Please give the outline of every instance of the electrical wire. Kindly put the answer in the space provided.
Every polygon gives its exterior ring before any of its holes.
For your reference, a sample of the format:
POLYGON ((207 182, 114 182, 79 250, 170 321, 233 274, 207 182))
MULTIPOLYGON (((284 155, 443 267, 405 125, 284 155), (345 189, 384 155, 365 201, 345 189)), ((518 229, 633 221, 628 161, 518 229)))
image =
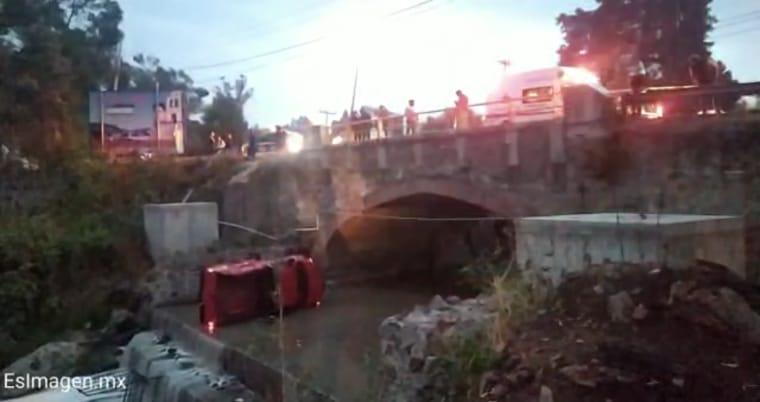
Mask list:
POLYGON ((430 217, 410 216, 392 215, 365 213, 360 211, 342 210, 336 210, 336 211, 328 213, 329 214, 378 220, 402 221, 423 222, 463 222, 494 221, 502 221, 514 219, 513 217, 499 216, 469 217, 430 217))
POLYGON ((718 25, 721 25, 725 23, 730 23, 743 20, 748 18, 752 18, 756 16, 760 16, 760 9, 746 12, 728 17, 724 19, 718 21, 718 25))
POLYGON ((270 62, 260 63, 245 69, 235 74, 224 74, 218 75, 211 77, 205 77, 202 79, 192 81, 196 85, 203 86, 203 84, 209 84, 214 82, 218 82, 223 80, 229 76, 236 76, 243 75, 277 65, 282 65, 290 61, 298 59, 304 56, 301 52, 290 56, 277 62, 270 62))
MULTIPOLYGON (((327 38, 330 34, 325 34, 315 38, 275 49, 261 53, 241 58, 222 61, 214 63, 198 65, 192 65, 183 67, 182 70, 198 70, 207 69, 242 63, 248 61, 270 56, 296 49, 312 45, 321 41, 327 38)), ((391 18, 397 16, 428 4, 436 0, 425 0, 395 11, 385 15, 384 18, 391 18)))
MULTIPOLYGON (((243 40, 248 39, 243 37, 253 34, 256 34, 257 39, 264 37, 268 37, 280 33, 287 32, 293 29, 295 27, 284 28, 284 24, 280 23, 280 24, 269 25, 270 28, 280 28, 276 29, 261 30, 262 26, 257 26, 237 32, 233 34, 234 38, 228 36, 229 40, 225 40, 225 43, 231 44, 238 43, 243 40)), ((292 20, 299 21, 306 19, 307 18, 293 18, 298 16, 305 17, 313 17, 311 12, 305 12, 303 11, 312 10, 319 11, 328 7, 340 0, 330 0, 328 1, 318 1, 310 7, 301 8, 298 13, 292 13, 285 16, 279 20, 280 22, 292 20)))
MULTIPOLYGON (((285 64, 287 62, 305 57, 305 53, 297 53, 289 57, 280 61, 272 62, 268 62, 257 64, 239 71, 233 74, 226 74, 216 75, 212 77, 205 77, 202 79, 194 80, 194 85, 201 85, 216 82, 223 79, 228 76, 241 75, 271 67, 285 64)), ((437 6, 419 10, 416 10, 405 15, 410 17, 417 16, 441 9, 442 5, 452 2, 454 0, 439 0, 437 6)), ((409 11, 410 7, 394 12, 394 16, 399 14, 402 11, 409 11)), ((426 4, 433 0, 429 0, 428 2, 423 2, 426 4)), ((326 36, 322 39, 328 39, 326 36)), ((304 49, 307 46, 303 46, 304 49)))
POLYGON ((183 70, 200 70, 207 69, 229 65, 236 64, 282 53, 292 50, 312 45, 325 39, 327 36, 321 36, 319 37, 302 42, 275 49, 265 52, 243 58, 228 60, 220 62, 202 65, 184 67, 183 70))
POLYGON ((754 26, 743 29, 736 31, 721 33, 717 35, 711 37, 711 39, 721 39, 735 36, 750 32, 752 32, 760 30, 760 25, 755 25, 757 26, 754 26))

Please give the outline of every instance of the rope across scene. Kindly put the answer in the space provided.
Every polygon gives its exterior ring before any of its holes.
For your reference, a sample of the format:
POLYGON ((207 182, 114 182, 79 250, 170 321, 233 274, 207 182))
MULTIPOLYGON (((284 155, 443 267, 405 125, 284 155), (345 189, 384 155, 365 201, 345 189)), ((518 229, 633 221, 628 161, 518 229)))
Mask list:
POLYGON ((370 219, 381 220, 409 221, 422 222, 462 222, 485 221, 504 221, 514 219, 510 217, 498 216, 466 217, 429 217, 407 216, 376 214, 368 214, 357 211, 339 210, 333 214, 339 215, 364 218, 370 219))
MULTIPOLYGON (((466 217, 430 217, 408 216, 377 214, 368 214, 357 211, 339 210, 328 214, 363 218, 377 220, 385 220, 419 222, 489 222, 507 221, 513 219, 512 217, 498 216, 466 217)), ((231 227, 274 241, 281 241, 294 234, 300 232, 313 232, 319 230, 319 223, 315 227, 303 228, 295 228, 282 235, 272 235, 253 228, 230 222, 222 221, 217 221, 221 225, 231 227)))

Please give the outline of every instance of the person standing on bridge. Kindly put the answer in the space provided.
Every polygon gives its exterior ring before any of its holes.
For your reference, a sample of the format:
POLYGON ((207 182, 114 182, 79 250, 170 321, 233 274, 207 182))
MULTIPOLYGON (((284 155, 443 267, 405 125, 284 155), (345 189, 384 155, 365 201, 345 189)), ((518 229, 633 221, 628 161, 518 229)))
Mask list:
POLYGON ((378 137, 382 136, 388 138, 390 135, 390 113, 386 107, 380 104, 377 114, 378 120, 377 129, 378 133, 378 137))
POLYGON ((255 157, 257 149, 256 138, 256 134, 255 130, 251 129, 252 130, 249 130, 248 138, 248 142, 247 155, 248 159, 253 160, 255 157))
POLYGON ((354 142, 360 142, 362 138, 361 133, 361 121, 360 123, 361 118, 358 111, 355 110, 351 112, 350 121, 350 128, 353 136, 354 142))
POLYGON ((209 140, 211 151, 211 153, 215 153, 217 151, 218 145, 218 139, 216 133, 212 130, 209 135, 209 140))
POLYGON ((418 116, 415 110, 414 111, 415 101, 412 99, 410 99, 406 108, 405 111, 406 128, 405 133, 407 135, 415 135, 416 133, 418 121, 418 116))
POLYGON ((365 106, 360 109, 360 116, 361 124, 360 122, 361 140, 364 141, 369 141, 371 138, 371 132, 373 124, 372 116, 369 111, 365 106))
POLYGON ((231 133, 228 133, 226 136, 225 140, 225 144, 224 148, 228 153, 232 153, 233 149, 233 138, 231 133))
POLYGON ((278 151, 284 151, 286 147, 287 135, 286 131, 280 126, 276 124, 275 129, 275 133, 274 137, 276 147, 278 151))
POLYGON ((457 90, 456 93, 457 99, 455 102, 455 130, 469 130, 469 119, 470 115, 469 106, 469 99, 461 90, 457 90))

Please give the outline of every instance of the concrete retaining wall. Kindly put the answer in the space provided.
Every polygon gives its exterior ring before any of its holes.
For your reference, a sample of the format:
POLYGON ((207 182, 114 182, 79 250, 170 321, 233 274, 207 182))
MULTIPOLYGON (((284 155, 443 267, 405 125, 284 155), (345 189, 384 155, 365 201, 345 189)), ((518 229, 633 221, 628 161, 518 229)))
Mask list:
POLYGON ((196 203, 148 204, 143 206, 144 224, 151 254, 154 260, 160 260, 174 255, 178 253, 189 253, 204 249, 215 243, 219 239, 218 220, 218 208, 216 203, 200 202, 196 203))
POLYGON ((746 272, 745 261, 744 226, 742 218, 727 216, 687 215, 662 214, 658 216, 626 213, 604 213, 600 214, 566 215, 517 219, 516 225, 517 259, 521 267, 531 269, 558 284, 565 274, 581 271, 591 265, 609 262, 642 263, 661 263, 674 268, 684 268, 698 259, 722 264, 744 278, 746 272))
POLYGON ((173 341, 202 362, 204 366, 218 370, 232 376, 265 400, 269 402, 334 402, 333 398, 310 387, 302 381, 287 373, 283 373, 276 369, 267 365, 248 354, 236 348, 225 345, 207 333, 203 332, 202 328, 190 326, 160 309, 155 309, 151 315, 151 327, 158 333, 168 335, 173 341))
POLYGON ((212 401, 225 402, 261 402, 265 400, 249 390, 239 381, 232 377, 205 366, 203 360, 197 358, 185 350, 176 342, 163 342, 158 333, 144 332, 135 336, 126 347, 123 361, 123 365, 128 371, 129 384, 125 401, 136 402, 208 402, 212 401))

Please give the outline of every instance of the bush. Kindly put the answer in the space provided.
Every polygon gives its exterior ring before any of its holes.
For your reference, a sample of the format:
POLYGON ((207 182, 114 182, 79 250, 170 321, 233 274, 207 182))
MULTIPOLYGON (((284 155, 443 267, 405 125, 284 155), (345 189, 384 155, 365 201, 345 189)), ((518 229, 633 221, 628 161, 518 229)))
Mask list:
POLYGON ((481 259, 463 268, 463 272, 469 283, 476 285, 487 298, 492 305, 496 313, 494 319, 486 329, 483 335, 484 339, 479 339, 474 342, 483 349, 490 351, 491 355, 499 355, 505 350, 513 333, 513 329, 534 315, 540 307, 546 303, 546 289, 541 289, 537 283, 532 283, 525 277, 513 258, 507 260, 502 257, 503 253, 498 250, 490 256, 481 259))
MULTIPOLYGON (((142 223, 142 204, 152 202, 180 202, 190 188, 194 188, 196 197, 214 200, 232 173, 233 163, 224 159, 210 164, 202 162, 178 163, 167 161, 127 164, 109 164, 99 158, 74 153, 61 156, 30 178, 45 195, 41 204, 0 217, 0 297, 2 329, 21 342, 34 339, 27 347, 33 347, 67 329, 78 328, 86 322, 107 317, 106 297, 110 290, 135 280, 152 266, 146 249, 142 223), (77 306, 70 309, 63 306, 77 306)), ((0 353, 0 368, 7 363, 8 354, 0 353)), ((27 352, 19 346, 16 355, 27 352)))

